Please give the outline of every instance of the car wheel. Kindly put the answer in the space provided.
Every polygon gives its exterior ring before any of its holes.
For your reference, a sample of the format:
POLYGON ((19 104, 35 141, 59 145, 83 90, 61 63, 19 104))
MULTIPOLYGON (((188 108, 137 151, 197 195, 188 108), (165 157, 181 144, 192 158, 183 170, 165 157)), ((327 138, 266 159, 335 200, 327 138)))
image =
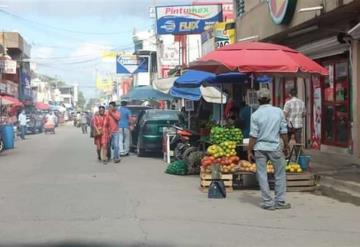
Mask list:
POLYGON ((1 139, 0 142, 0 154, 4 149, 4 143, 1 139))

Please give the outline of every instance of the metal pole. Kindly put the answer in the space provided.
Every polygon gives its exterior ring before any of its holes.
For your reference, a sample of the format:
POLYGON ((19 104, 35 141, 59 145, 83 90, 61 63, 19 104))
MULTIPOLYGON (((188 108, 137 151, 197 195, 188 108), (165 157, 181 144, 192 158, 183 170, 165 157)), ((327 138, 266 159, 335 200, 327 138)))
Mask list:
POLYGON ((223 126, 223 114, 224 116, 223 111, 224 113, 223 105, 224 101, 223 103, 223 82, 221 82, 221 97, 220 112, 220 125, 223 126))

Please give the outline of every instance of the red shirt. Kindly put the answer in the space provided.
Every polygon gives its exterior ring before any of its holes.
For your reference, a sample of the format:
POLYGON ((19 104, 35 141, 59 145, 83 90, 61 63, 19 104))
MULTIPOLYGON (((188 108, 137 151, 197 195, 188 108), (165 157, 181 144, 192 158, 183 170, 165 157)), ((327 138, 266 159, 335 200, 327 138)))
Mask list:
POLYGON ((118 123, 120 119, 120 113, 116 110, 114 111, 108 111, 106 114, 107 121, 108 123, 109 133, 114 133, 119 131, 119 128, 118 123))

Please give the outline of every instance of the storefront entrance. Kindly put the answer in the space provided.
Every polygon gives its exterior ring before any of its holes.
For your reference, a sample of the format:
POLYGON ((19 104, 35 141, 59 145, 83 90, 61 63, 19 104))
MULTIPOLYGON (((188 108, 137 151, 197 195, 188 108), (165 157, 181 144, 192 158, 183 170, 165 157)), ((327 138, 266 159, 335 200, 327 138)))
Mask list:
POLYGON ((343 147, 348 147, 350 136, 350 118, 349 79, 348 62, 346 58, 345 58, 330 60, 321 62, 329 71, 329 76, 324 78, 322 82, 322 93, 323 97, 322 112, 322 144, 343 147))

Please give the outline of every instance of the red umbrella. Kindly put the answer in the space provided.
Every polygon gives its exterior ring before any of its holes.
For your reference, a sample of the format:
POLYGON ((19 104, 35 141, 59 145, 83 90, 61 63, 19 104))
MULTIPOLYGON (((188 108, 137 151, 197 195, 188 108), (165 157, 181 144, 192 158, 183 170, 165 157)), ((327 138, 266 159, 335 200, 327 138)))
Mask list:
POLYGON ((5 96, 7 95, 3 96, 0 96, 2 100, 6 101, 7 102, 11 102, 8 104, 14 107, 19 107, 23 106, 23 103, 17 99, 13 97, 9 96, 5 96))
POLYGON ((323 67, 301 53, 288 47, 269 43, 257 42, 241 42, 235 44, 223 47, 215 51, 209 53, 190 65, 190 69, 206 71, 216 73, 216 74, 234 71, 256 73, 283 73, 300 74, 309 74, 328 75, 327 69, 323 67))
POLYGON ((47 104, 42 102, 36 102, 35 105, 36 108, 40 110, 47 110, 51 107, 47 104))

